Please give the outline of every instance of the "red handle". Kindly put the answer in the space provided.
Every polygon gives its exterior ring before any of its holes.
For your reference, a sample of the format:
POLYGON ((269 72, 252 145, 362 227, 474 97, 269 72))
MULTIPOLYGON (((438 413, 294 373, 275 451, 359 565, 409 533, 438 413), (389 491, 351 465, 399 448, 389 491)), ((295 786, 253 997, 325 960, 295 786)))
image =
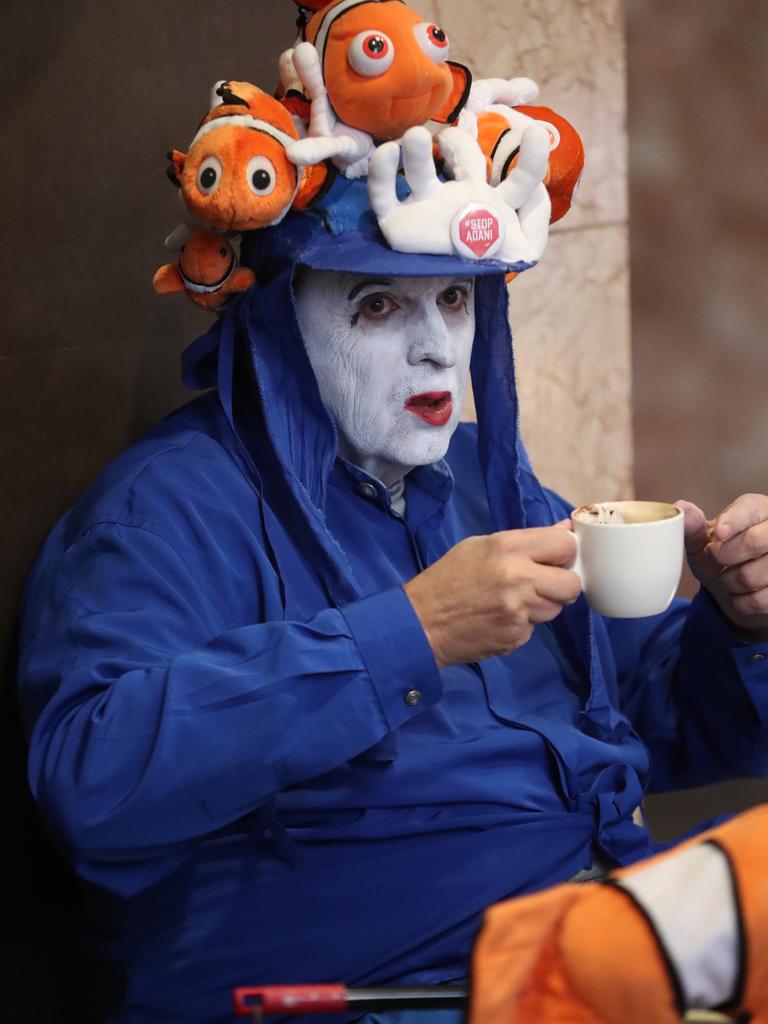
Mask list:
POLYGON ((263 1014, 298 1013, 302 1012, 335 1013, 345 1009, 347 1000, 347 987, 342 984, 318 984, 314 985, 288 985, 241 987, 234 989, 234 1005, 236 1016, 250 1016, 254 1008, 254 1003, 258 1003, 263 1014))

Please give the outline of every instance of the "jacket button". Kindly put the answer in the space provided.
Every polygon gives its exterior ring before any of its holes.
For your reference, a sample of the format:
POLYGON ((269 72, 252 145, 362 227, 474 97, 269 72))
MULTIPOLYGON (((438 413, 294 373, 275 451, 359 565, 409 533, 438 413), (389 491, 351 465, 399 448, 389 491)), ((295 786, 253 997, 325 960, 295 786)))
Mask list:
POLYGON ((377 495, 376 487, 372 483, 365 481, 361 481, 357 486, 356 490, 358 495, 367 499, 375 499, 377 495))
POLYGON ((421 700, 422 696, 421 691, 414 689, 410 689, 405 695, 405 703, 409 706, 417 706, 421 700))
POLYGON ((750 663, 757 663, 765 659, 765 655, 761 653, 754 653, 749 659, 750 663))

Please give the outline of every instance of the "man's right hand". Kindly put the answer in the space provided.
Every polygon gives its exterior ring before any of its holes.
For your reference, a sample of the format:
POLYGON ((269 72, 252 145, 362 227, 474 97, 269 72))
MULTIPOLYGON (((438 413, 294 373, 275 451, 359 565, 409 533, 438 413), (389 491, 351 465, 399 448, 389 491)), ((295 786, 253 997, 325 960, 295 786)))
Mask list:
POLYGON ((535 624, 555 619, 565 605, 573 604, 581 592, 580 577, 566 568, 575 560, 576 544, 569 532, 570 522, 566 520, 554 526, 506 531, 484 536, 470 537, 460 542, 438 561, 403 586, 425 631, 439 667, 481 660, 491 656, 505 654, 525 644, 531 636, 535 624))

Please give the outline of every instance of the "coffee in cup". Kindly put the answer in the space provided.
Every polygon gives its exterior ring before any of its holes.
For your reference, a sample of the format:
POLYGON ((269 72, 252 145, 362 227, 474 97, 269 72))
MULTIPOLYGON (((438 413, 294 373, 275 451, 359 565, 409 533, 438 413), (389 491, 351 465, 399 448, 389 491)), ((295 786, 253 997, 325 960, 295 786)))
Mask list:
POLYGON ((581 577, 584 594, 591 607, 600 614, 620 618, 642 617, 661 613, 669 606, 677 589, 682 571, 684 552, 684 514, 675 505, 655 501, 625 500, 583 505, 572 513, 573 534, 577 544, 577 557, 571 569, 581 577))

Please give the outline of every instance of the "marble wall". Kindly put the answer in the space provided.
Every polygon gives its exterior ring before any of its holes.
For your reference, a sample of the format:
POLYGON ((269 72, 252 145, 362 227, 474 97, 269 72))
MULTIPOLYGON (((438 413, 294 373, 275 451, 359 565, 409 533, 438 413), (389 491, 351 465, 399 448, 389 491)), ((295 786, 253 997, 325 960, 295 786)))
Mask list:
MULTIPOLYGON (((635 0, 557 0, 493 6, 445 0, 432 6, 449 26, 468 8, 471 27, 458 40, 460 55, 485 74, 525 73, 541 82, 543 100, 570 118, 586 139, 587 165, 578 204, 554 232, 542 265, 512 283, 510 292, 525 436, 541 478, 575 501, 632 493, 671 500, 687 496, 713 516, 741 492, 768 490, 767 322, 768 216, 766 110, 768 106, 768 4, 761 0, 635 0)), ((644 807, 656 838, 670 838, 715 814, 736 811, 768 798, 768 782, 739 780, 675 794, 655 795, 644 807)), ((680 592, 693 594, 696 584, 686 572, 680 592)))
MULTIPOLYGON (((768 193, 766 189, 768 84, 768 3, 757 0, 626 0, 630 193, 635 483, 639 494, 694 500, 712 517, 741 492, 768 491, 768 346, 766 339, 768 320, 768 193)), ((768 798, 768 782, 740 781, 654 798, 645 805, 656 838, 670 837, 716 813, 732 812, 768 798)), ((686 576, 682 592, 692 593, 695 583, 686 576)))
POLYGON ((540 265, 515 280, 510 286, 511 314, 521 396, 521 426, 534 465, 541 479, 576 503, 628 496, 632 491, 632 442, 631 438, 627 180, 625 117, 625 60, 623 14, 621 0, 519 0, 515 4, 485 3, 480 0, 435 0, 423 6, 451 32, 452 56, 469 64, 477 75, 506 77, 523 73, 540 83, 540 102, 557 110, 572 122, 584 139, 587 163, 575 204, 567 216, 553 227, 548 248, 540 265))
POLYGON ((645 493, 690 498, 713 516, 741 492, 768 490, 768 345, 766 339, 768 320, 768 191, 765 184, 768 159, 768 4, 763 0, 678 0, 671 5, 661 0, 627 0, 631 207, 634 398, 637 488, 645 493))

